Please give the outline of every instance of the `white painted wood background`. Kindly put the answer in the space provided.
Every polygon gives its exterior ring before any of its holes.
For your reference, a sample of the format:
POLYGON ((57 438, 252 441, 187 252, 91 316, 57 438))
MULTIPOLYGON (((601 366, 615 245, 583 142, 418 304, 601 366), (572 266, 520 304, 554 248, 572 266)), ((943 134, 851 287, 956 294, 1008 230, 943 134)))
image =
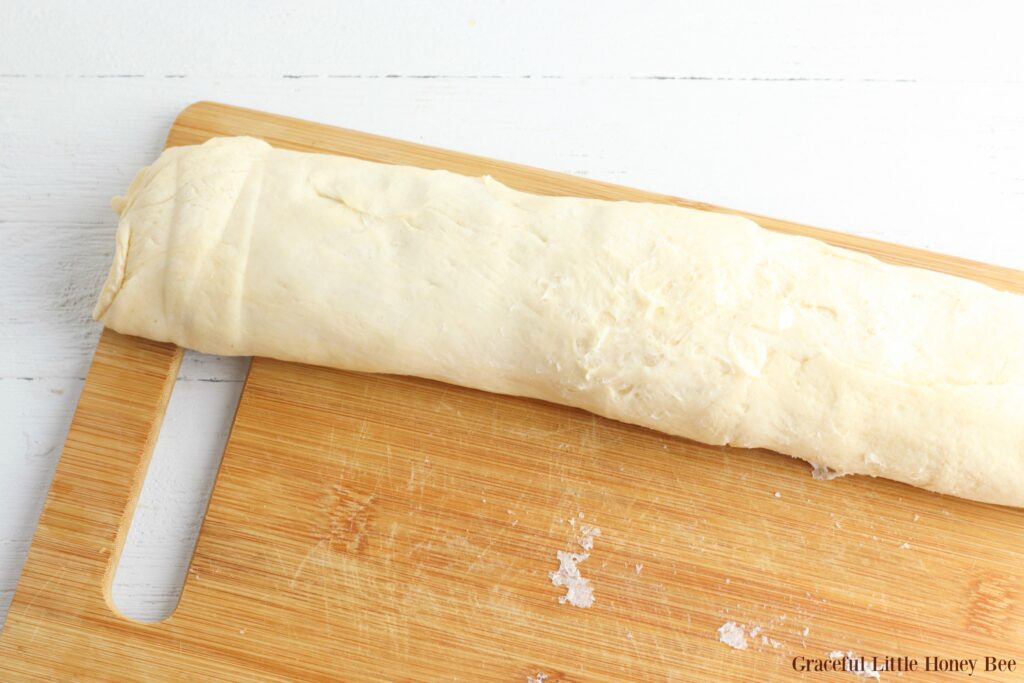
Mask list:
MULTIPOLYGON (((776 0, 772 2, 252 2, 238 3, 40 2, 6 0, 0 7, 0 624, 4 619, 100 329, 88 315, 112 253, 115 222, 108 198, 123 191, 135 170, 155 157, 176 112, 195 100, 212 99, 627 184, 1024 269, 1024 6, 1016 2, 776 0)), ((182 370, 115 587, 116 602, 129 615, 153 619, 171 610, 218 460, 246 361, 190 356, 182 370)))

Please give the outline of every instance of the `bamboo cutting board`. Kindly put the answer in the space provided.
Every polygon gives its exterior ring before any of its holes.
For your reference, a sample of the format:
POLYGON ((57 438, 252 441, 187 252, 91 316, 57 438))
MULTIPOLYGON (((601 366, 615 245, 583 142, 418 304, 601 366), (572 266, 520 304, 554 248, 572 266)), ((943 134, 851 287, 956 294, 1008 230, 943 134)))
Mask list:
MULTIPOLYGON (((528 681, 555 681, 853 680, 851 674, 794 672, 793 657, 827 658, 834 649, 881 656, 1018 659, 1017 673, 975 673, 974 680, 1013 680, 1024 675, 1024 511, 973 503, 862 476, 814 482, 806 464, 777 454, 706 446, 537 401, 504 397, 417 379, 365 375, 255 358, 251 367, 181 600, 173 615, 157 625, 134 622, 115 612, 109 586, 182 353, 174 347, 104 331, 0 642, 0 681, 528 681), (557 568, 556 550, 574 550, 584 523, 602 529, 580 571, 592 582, 596 603, 588 610, 561 603, 547 573, 557 568), (743 651, 719 643, 716 629, 729 621, 763 629, 743 651)), ((723 210, 646 192, 212 103, 199 103, 182 112, 169 134, 168 145, 194 144, 216 135, 254 134, 278 146, 493 176, 518 189, 539 193, 653 201, 723 210)), ((768 228, 815 236, 895 262, 925 266, 1024 293, 1024 273, 754 216, 768 228)), ((941 680, 947 675, 907 673, 902 680, 941 680)))

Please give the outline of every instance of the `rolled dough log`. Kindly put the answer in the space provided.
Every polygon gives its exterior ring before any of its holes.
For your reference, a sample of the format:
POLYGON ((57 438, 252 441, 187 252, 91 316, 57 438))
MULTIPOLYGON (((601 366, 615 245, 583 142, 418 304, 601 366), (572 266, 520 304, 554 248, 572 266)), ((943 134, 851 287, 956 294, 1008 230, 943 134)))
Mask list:
POLYGON ((221 138, 197 146, 172 148, 136 176, 125 197, 113 201, 120 216, 114 261, 93 315, 113 329, 215 354, 256 355, 360 371, 414 375, 495 392, 539 398, 707 443, 771 449, 843 472, 883 476, 939 492, 1008 505, 1024 506, 1024 299, 970 281, 914 268, 898 267, 811 239, 772 233, 743 218, 664 205, 536 196, 513 190, 492 179, 280 150, 252 138, 221 138))

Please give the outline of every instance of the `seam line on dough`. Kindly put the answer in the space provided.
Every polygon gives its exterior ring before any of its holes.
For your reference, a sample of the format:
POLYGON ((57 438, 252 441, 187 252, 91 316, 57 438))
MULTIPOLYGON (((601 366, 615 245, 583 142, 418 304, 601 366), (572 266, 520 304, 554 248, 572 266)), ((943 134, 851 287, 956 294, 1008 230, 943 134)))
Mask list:
POLYGON ((119 221, 115 241, 115 254, 110 270, 101 290, 100 296, 92 313, 94 320, 101 320, 114 302, 124 283, 128 257, 132 239, 132 232, 129 220, 125 218, 119 221))

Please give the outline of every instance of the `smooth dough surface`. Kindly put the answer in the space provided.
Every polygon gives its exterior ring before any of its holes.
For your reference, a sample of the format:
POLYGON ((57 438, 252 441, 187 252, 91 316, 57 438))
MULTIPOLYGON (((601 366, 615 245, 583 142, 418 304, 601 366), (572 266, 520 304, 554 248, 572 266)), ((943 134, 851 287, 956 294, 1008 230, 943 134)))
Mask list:
POLYGON ((219 138, 199 146, 172 148, 136 176, 125 197, 113 201, 120 216, 114 262, 94 313, 109 328, 215 354, 257 355, 353 370, 414 375, 501 393, 539 398, 712 444, 767 448, 847 473, 875 475, 982 501, 1024 506, 1024 298, 952 276, 892 265, 814 240, 773 233, 744 218, 657 204, 537 196, 513 190, 492 179, 275 149, 253 138, 219 138))

